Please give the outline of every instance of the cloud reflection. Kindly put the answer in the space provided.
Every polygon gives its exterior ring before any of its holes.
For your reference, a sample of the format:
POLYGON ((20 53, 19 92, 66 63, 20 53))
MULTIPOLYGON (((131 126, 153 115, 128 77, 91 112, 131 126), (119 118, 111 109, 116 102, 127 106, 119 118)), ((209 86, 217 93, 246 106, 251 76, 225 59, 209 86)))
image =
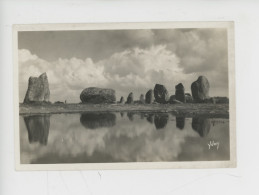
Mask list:
MULTIPOLYGON (((171 115, 154 113, 154 124, 150 123, 146 118, 153 117, 151 113, 146 113, 142 114, 134 113, 134 122, 130 121, 127 117, 120 117, 120 113, 112 113, 100 115, 102 113, 91 113, 95 115, 81 114, 62 114, 52 115, 50 119, 50 127, 47 145, 43 147, 39 142, 30 143, 28 140, 28 132, 26 126, 26 121, 20 116, 20 127, 21 159, 21 163, 78 163, 101 162, 138 162, 171 161, 219 160, 229 159, 229 142, 228 119, 218 119, 211 128, 209 133, 206 137, 202 137, 192 129, 193 123, 196 119, 186 118, 183 130, 181 132, 177 127, 175 117, 171 115), (213 151, 209 151, 206 143, 212 139, 221 143, 219 150, 213 151), (156 131, 157 126, 163 129, 159 131, 156 131), (92 131, 86 129, 97 129, 92 131)), ((195 127, 198 126, 197 129, 201 128, 199 121, 195 127)))

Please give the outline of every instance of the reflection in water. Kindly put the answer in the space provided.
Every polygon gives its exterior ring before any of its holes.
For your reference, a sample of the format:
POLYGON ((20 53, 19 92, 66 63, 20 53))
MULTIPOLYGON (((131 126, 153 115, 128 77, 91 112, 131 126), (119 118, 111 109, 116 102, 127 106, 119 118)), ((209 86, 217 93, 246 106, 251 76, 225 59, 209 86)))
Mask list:
POLYGON ((37 142, 41 143, 39 144, 47 145, 48 138, 50 125, 50 115, 36 115, 32 116, 26 116, 25 115, 24 120, 28 133, 28 138, 30 143, 37 142))
POLYGON ((122 162, 135 162, 188 161, 221 160, 229 160, 230 156, 229 147, 229 119, 207 119, 204 117, 186 118, 177 117, 175 121, 175 115, 164 113, 142 113, 133 112, 129 113, 123 112, 129 117, 121 117, 121 113, 117 113, 91 112, 93 113, 75 114, 56 114, 44 116, 34 116, 26 117, 20 116, 20 155, 22 164, 34 163, 38 164, 57 163, 89 163, 122 162), (220 143, 219 149, 215 148, 208 149, 208 143, 212 140, 220 143), (31 142, 38 142, 42 144, 31 144, 31 142), (85 129, 96 129, 93 132, 85 129), (159 132, 154 129, 164 129, 159 132), (214 126, 210 125, 210 121, 214 123, 214 126))
POLYGON ((133 117, 134 113, 133 112, 129 112, 128 111, 127 116, 130 121, 134 121, 134 115, 133 117))
POLYGON ((181 130, 184 129, 185 123, 185 117, 176 117, 176 127, 181 130))
POLYGON ((116 115, 113 113, 83 113, 80 118, 80 121, 83 126, 88 129, 95 129, 103 127, 111 127, 115 125, 116 123, 116 115))
POLYGON ((153 124, 154 120, 154 114, 149 114, 151 113, 147 114, 146 120, 150 123, 153 124))
POLYGON ((166 127, 168 120, 168 116, 169 118, 168 114, 164 113, 160 114, 155 114, 154 120, 155 126, 157 130, 162 129, 166 127))
POLYGON ((142 119, 146 118, 145 117, 145 114, 144 113, 140 113, 141 120, 142 119))
POLYGON ((194 131, 199 132, 197 133, 201 136, 199 137, 206 137, 209 133, 211 126, 211 124, 210 119, 203 117, 193 117, 192 120, 192 127, 194 131))

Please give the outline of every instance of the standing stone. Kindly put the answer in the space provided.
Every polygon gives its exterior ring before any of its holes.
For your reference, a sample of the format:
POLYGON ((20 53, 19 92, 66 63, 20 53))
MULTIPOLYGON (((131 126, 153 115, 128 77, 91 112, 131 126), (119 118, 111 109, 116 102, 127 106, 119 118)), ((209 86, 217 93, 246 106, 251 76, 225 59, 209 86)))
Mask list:
POLYGON ((208 80, 205 76, 199 76, 199 77, 196 81, 192 83, 191 88, 193 98, 195 102, 200 103, 204 101, 204 100, 209 98, 209 90, 210 86, 208 80))
POLYGON ((179 84, 175 86, 175 99, 184 103, 186 102, 185 95, 185 90, 183 85, 181 84, 183 83, 179 83, 179 84))
POLYGON ((134 103, 134 99, 132 91, 128 96, 127 99, 126 104, 133 104, 134 103))
POLYGON ((142 93, 140 96, 140 102, 141 104, 145 104, 145 102, 144 95, 142 93))
POLYGON ((229 102, 229 98, 227 97, 214 97, 216 103, 219 104, 228 104, 229 102))
POLYGON ((45 101, 46 102, 50 101, 49 100, 50 93, 48 80, 47 75, 45 72, 38 77, 31 77, 29 78, 28 87, 24 100, 24 103, 41 102, 45 101))
POLYGON ((175 95, 171 95, 169 99, 169 103, 171 103, 176 100, 175 95))
POLYGON ((120 104, 124 104, 125 100, 124 102, 124 97, 122 95, 121 98, 119 102, 120 104))
POLYGON ((171 95, 173 96, 170 96, 168 103, 173 104, 182 104, 184 103, 178 100, 176 100, 175 95, 171 95))
POLYGON ((151 89, 146 93, 145 98, 145 102, 148 104, 152 104, 154 100, 154 91, 151 89))
POLYGON ((185 93, 186 104, 187 103, 193 103, 193 99, 191 95, 189 93, 185 93))
POLYGON ((82 103, 91 103, 95 104, 106 103, 113 103, 116 101, 115 90, 111 89, 107 89, 94 87, 90 87, 83 90, 80 95, 80 100, 81 98, 82 103))
POLYGON ((168 92, 164 85, 156 84, 154 90, 154 95, 156 102, 164 104, 168 102, 169 98, 168 92))
POLYGON ((204 103, 207 103, 216 104, 216 99, 212 97, 210 98, 208 98, 204 100, 204 103))

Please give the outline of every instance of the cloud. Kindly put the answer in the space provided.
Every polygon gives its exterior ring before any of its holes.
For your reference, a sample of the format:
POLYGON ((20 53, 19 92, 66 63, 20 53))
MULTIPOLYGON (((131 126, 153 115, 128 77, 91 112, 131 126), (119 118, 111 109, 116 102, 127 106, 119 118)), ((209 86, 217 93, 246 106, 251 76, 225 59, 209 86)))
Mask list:
POLYGON ((19 50, 19 60, 19 74, 20 84, 23 88, 20 92, 20 102, 23 98, 26 90, 27 81, 30 76, 37 76, 44 72, 47 72, 50 86, 51 96, 51 101, 64 100, 75 102, 79 102, 79 95, 84 88, 93 86, 98 87, 114 88, 117 92, 117 99, 122 95, 127 96, 129 92, 133 91, 135 94, 136 100, 140 94, 145 92, 149 89, 154 87, 155 83, 163 83, 173 90, 171 83, 175 83, 179 80, 183 80, 186 76, 182 73, 182 69, 178 67, 179 61, 178 57, 173 53, 171 51, 167 50, 165 45, 159 45, 157 46, 152 46, 146 49, 135 48, 130 50, 126 50, 119 53, 115 53, 110 57, 104 60, 94 63, 90 57, 85 60, 75 58, 67 59, 58 59, 57 61, 51 62, 46 61, 32 54, 27 50, 19 50))
POLYGON ((189 73, 201 71, 205 72, 217 69, 218 70, 222 68, 227 68, 227 33, 226 29, 189 29, 188 31, 180 29, 175 29, 171 30, 154 30, 155 36, 155 43, 160 44, 167 43, 167 49, 168 49, 176 53, 176 54, 181 60, 180 66, 183 68, 185 73, 189 73))
POLYGON ((28 143, 28 133, 22 117, 20 117, 21 133, 21 159, 22 163, 39 162, 43 159, 48 159, 52 162, 56 160, 65 160, 72 163, 73 159, 86 162, 92 160, 98 160, 106 158, 105 160, 118 161, 160 161, 197 160, 215 160, 226 159, 229 154, 229 138, 228 129, 229 125, 227 121, 223 119, 218 119, 220 123, 215 123, 211 128, 207 137, 201 138, 198 133, 192 129, 192 119, 188 118, 185 119, 185 127, 183 131, 176 128, 176 121, 174 116, 170 115, 167 125, 164 129, 156 130, 154 125, 146 121, 146 118, 141 118, 141 115, 135 114, 133 123, 126 117, 121 117, 119 113, 116 113, 116 125, 112 127, 104 127, 96 129, 87 129, 80 124, 80 114, 66 115, 52 115, 50 118, 50 128, 48 138, 48 145, 42 146, 37 143, 28 143), (219 150, 208 150, 208 142, 212 140, 220 141, 220 146, 219 150))
POLYGON ((48 76, 49 83, 50 89, 50 100, 53 101, 62 100, 60 101, 68 100, 68 102, 80 102, 79 95, 84 88, 91 86, 97 86, 104 87, 107 81, 103 74, 103 67, 99 66, 96 66, 90 58, 83 60, 75 58, 67 59, 60 59, 53 62, 49 62, 31 54, 29 50, 19 50, 19 76, 20 102, 23 101, 27 88, 29 76, 35 76, 37 77, 44 72, 46 72, 48 76))
POLYGON ((19 60, 20 100, 22 102, 27 88, 27 84, 29 76, 37 76, 46 71, 49 79, 51 94, 51 101, 66 100, 69 102, 80 102, 79 95, 84 88, 92 86, 112 88, 116 90, 116 95, 118 100, 122 96, 126 97, 131 92, 133 92, 136 100, 141 94, 145 94, 148 89, 153 88, 156 83, 164 84, 172 95, 175 90, 175 85, 182 82, 185 87, 186 92, 190 92, 191 83, 196 80, 198 76, 203 75, 209 79, 211 85, 210 96, 228 96, 228 69, 227 46, 227 33, 225 29, 165 29, 161 30, 127 30, 67 32, 36 32, 19 34, 19 47, 24 46, 31 49, 19 49, 19 60), (35 38, 39 39, 38 43, 35 38))
MULTIPOLYGON (((179 65, 183 70, 184 73, 189 75, 189 77, 192 77, 192 81, 196 79, 199 75, 204 75, 209 79, 211 86, 210 92, 212 96, 217 95, 224 96, 228 96, 228 52, 227 29, 169 29, 167 30, 153 30, 155 38, 154 40, 155 44, 166 44, 166 48, 174 53, 179 57, 180 61, 179 65)), ((185 85, 190 86, 191 83, 187 81, 185 85)))
POLYGON ((205 29, 157 29, 127 30, 99 30, 77 31, 53 31, 31 32, 19 32, 19 49, 27 49, 34 53, 36 53, 39 57, 48 61, 55 61, 59 58, 76 58, 84 60, 87 58, 91 58, 94 62, 107 59, 115 53, 118 53, 135 48, 146 49, 154 45, 166 45, 167 49, 178 56, 181 60, 180 66, 182 67, 185 73, 203 72, 218 69, 227 68, 227 29, 205 29))
POLYGON ((83 60, 87 58, 91 58, 95 62, 110 57, 113 53, 119 52, 135 47, 146 48, 152 45, 153 39, 154 34, 152 30, 99 30, 77 31, 43 31, 19 32, 18 37, 19 35, 18 42, 19 49, 27 49, 34 53, 38 54, 39 57, 48 61, 55 61, 59 58, 71 58, 75 57, 83 60))
MULTIPOLYGON (((94 155, 95 152, 102 154, 102 158, 107 155, 112 155, 112 160, 129 161, 162 161, 160 160, 168 161, 177 159, 178 156, 181 151, 182 144, 185 142, 185 136, 198 137, 200 136, 193 131, 180 131, 175 128, 175 122, 169 123, 167 128, 158 132, 152 124, 148 123, 145 119, 141 119, 139 115, 134 115, 134 124, 126 118, 120 118, 119 114, 116 114, 117 118, 115 126, 110 128, 104 127, 93 130, 85 129, 79 122, 79 115, 68 116, 55 115, 51 116, 52 125, 49 133, 47 146, 43 147, 37 143, 33 144, 29 144, 25 124, 21 121, 22 134, 21 147, 22 152, 21 155, 23 163, 28 163, 36 160, 42 157, 47 156, 49 152, 53 152, 57 156, 61 157, 62 156, 74 158, 83 154, 90 157, 94 155)), ((190 129, 190 125, 188 125, 187 129, 190 129)))
POLYGON ((168 50, 167 50, 165 45, 158 45, 156 46, 152 46, 146 49, 136 48, 113 54, 110 58, 99 62, 100 65, 104 66, 105 75, 109 81, 109 85, 121 91, 122 91, 123 95, 127 95, 131 91, 136 92, 138 97, 141 93, 145 93, 148 89, 153 88, 156 83, 161 83, 166 85, 171 88, 171 83, 176 83, 179 79, 184 79, 185 75, 182 73, 182 69, 178 67, 179 63, 179 58, 175 54, 168 50))

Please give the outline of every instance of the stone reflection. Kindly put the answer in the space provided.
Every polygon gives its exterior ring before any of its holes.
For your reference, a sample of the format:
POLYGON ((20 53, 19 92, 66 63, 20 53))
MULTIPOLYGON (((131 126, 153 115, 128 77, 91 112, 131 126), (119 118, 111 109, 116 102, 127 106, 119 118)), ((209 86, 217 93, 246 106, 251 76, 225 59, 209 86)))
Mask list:
POLYGON ((168 115, 168 114, 163 113, 161 114, 155 114, 154 119, 154 123, 157 130, 165 128, 167 124, 169 116, 168 115))
POLYGON ((153 124, 154 120, 154 114, 147 114, 146 119, 149 123, 153 124))
POLYGON ((145 114, 144 113, 140 113, 140 118, 143 120, 145 118, 145 114))
POLYGON ((185 117, 181 116, 183 117, 176 117, 176 127, 181 130, 184 129, 185 123, 185 117))
POLYGON ((128 111, 127 116, 130 121, 134 121, 134 113, 130 112, 129 113, 128 111))
POLYGON ((111 127, 115 125, 116 125, 116 115, 113 113, 98 113, 94 112, 96 113, 85 113, 81 114, 80 121, 83 126, 88 129, 95 129, 103 127, 111 127))
POLYGON ((200 136, 201 137, 206 137, 209 133, 211 125, 211 123, 210 119, 203 117, 193 117, 192 120, 192 126, 193 130, 197 132, 200 136))
POLYGON ((37 142, 38 142, 43 145, 47 145, 49 132, 50 124, 50 115, 36 115, 32 116, 25 116, 24 119, 25 123, 28 133, 28 138, 30 143, 37 142))

